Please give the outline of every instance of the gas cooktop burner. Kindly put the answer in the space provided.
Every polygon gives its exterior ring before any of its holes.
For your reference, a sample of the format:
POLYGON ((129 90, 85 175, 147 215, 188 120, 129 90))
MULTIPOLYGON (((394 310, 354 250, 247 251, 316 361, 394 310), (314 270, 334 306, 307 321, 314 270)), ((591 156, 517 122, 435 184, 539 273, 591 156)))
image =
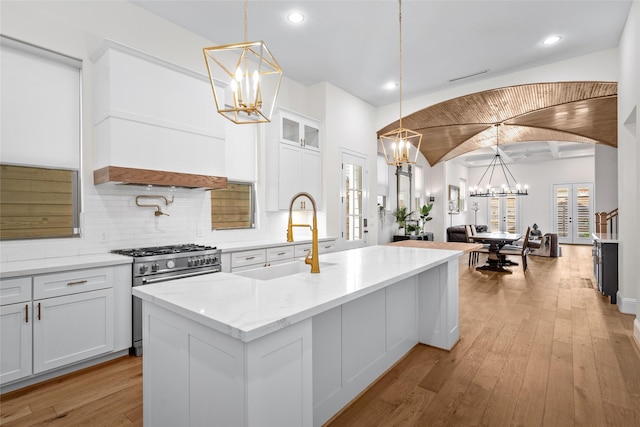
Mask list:
POLYGON ((183 244, 181 245, 163 246, 157 247, 141 248, 117 250, 111 251, 114 253, 135 257, 140 257, 162 255, 197 252, 208 250, 215 250, 217 247, 193 244, 183 244))

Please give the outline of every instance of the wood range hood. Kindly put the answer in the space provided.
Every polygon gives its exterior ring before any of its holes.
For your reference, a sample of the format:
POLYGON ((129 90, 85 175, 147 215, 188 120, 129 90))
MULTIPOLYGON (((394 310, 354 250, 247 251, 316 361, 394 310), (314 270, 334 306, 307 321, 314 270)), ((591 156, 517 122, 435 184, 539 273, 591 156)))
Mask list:
POLYGON ((94 171, 94 185, 110 183, 120 184, 141 185, 172 186, 186 188, 210 190, 221 189, 227 188, 227 178, 223 177, 154 170, 111 166, 107 166, 94 171))

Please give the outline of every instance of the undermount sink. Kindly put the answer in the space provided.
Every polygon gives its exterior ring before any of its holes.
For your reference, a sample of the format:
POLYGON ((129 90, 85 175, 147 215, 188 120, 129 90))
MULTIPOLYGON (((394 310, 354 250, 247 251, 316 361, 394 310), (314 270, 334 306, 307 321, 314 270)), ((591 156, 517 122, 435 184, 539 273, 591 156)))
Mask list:
MULTIPOLYGON (((311 266, 303 262, 305 261, 296 261, 288 263, 276 265, 250 270, 243 271, 234 273, 234 274, 260 280, 270 280, 300 273, 306 273, 311 274, 310 272, 311 266)), ((335 263, 326 263, 320 262, 320 273, 313 273, 316 274, 322 274, 323 267, 324 268, 336 265, 335 263)))

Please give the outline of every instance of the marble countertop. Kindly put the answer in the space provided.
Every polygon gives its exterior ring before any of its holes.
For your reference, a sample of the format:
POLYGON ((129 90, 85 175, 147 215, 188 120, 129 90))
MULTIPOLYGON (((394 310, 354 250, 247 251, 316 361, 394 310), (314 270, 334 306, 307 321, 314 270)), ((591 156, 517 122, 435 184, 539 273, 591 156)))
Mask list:
POLYGON ((128 264, 133 263, 133 258, 116 254, 107 253, 101 254, 62 257, 46 258, 34 260, 16 261, 4 262, 0 263, 0 278, 7 278, 30 275, 46 274, 69 270, 128 264))
MULTIPOLYGON (((227 242, 219 243, 215 245, 217 248, 221 249, 222 253, 228 253, 247 250, 260 249, 293 245, 300 244, 310 244, 312 239, 303 239, 292 242, 287 242, 283 236, 282 240, 261 240, 237 242, 227 242)), ((331 240, 335 240, 337 237, 319 237, 319 242, 331 240)))
POLYGON ((312 274, 307 271, 271 280, 259 280, 228 273, 218 273, 176 280, 133 288, 133 294, 149 302, 245 342, 251 341, 292 324, 301 321, 451 260, 456 260, 464 253, 459 251, 387 246, 372 246, 351 250, 320 255, 320 274, 312 274))

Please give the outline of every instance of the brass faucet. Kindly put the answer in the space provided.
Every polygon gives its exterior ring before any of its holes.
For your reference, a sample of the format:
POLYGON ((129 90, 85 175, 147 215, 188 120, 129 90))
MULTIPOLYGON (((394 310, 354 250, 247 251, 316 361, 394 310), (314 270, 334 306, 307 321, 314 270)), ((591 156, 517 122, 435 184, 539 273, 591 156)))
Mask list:
POLYGON ((290 203, 287 236, 287 242, 293 242, 293 227, 309 227, 312 231, 312 248, 310 253, 308 253, 305 259, 305 263, 311 265, 311 273, 320 273, 318 253, 318 237, 316 204, 314 198, 309 193, 301 192, 293 196, 290 203), (313 226, 306 224, 293 224, 292 219, 292 212, 294 201, 300 197, 306 197, 311 201, 313 209, 313 226))

